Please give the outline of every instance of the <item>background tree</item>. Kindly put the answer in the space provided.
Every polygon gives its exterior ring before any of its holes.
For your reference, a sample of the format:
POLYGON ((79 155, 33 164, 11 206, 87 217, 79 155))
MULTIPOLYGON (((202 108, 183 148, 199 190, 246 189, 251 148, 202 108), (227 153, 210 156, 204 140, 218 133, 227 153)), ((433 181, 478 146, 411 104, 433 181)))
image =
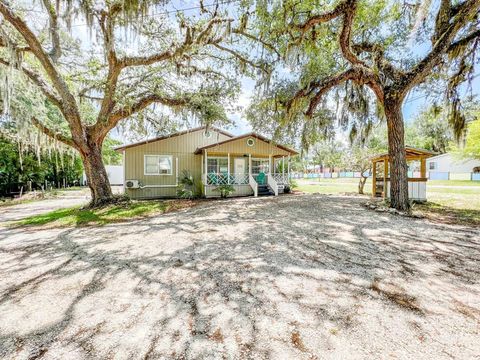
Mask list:
POLYGON ((477 118, 478 119, 470 123, 469 123, 466 137, 464 146, 460 146, 456 144, 452 146, 452 152, 458 157, 464 159, 480 159, 480 111, 477 118))
POLYGON ((335 168, 343 167, 345 163, 345 158, 346 148, 341 142, 333 140, 324 140, 314 145, 311 150, 313 154, 313 164, 320 165, 324 168, 329 168, 332 173, 335 168))
POLYGON ((388 148, 385 135, 386 130, 383 126, 371 133, 365 142, 359 141, 355 141, 351 146, 346 156, 346 167, 353 171, 359 171, 361 175, 359 180, 358 189, 359 194, 364 194, 364 187, 370 173, 372 173, 372 163, 371 158, 379 154, 386 152, 388 148))
MULTIPOLYGON (((263 65, 248 59, 240 52, 224 43, 226 38, 245 37, 245 22, 235 29, 232 19, 218 6, 208 7, 202 6, 198 16, 186 18, 183 14, 169 15, 165 2, 111 0, 103 1, 42 0, 41 5, 35 2, 28 9, 17 3, 0 0, 0 11, 4 20, 0 25, 0 45, 4 46, 0 54, 0 63, 7 67, 10 75, 16 69, 39 89, 63 121, 62 126, 41 122, 32 111, 31 122, 45 134, 77 150, 82 160, 92 195, 91 206, 100 205, 111 200, 113 196, 102 160, 102 145, 109 131, 124 119, 133 117, 157 104, 176 114, 192 114, 207 124, 225 119, 224 102, 232 98, 238 88, 225 71, 218 70, 231 63, 232 56, 244 65, 266 70, 263 65), (83 42, 73 38, 69 29, 77 24, 86 25, 95 37, 83 42), (83 107, 94 109, 93 115, 84 116, 83 107), (154 9, 159 16, 152 16, 148 9, 154 9)), ((4 83, 4 94, 11 94, 8 78, 4 83)))
POLYGON ((418 85, 432 78, 443 79, 447 86, 446 95, 451 105, 450 120, 457 136, 465 125, 458 90, 459 85, 472 75, 480 33, 479 26, 479 16, 480 0, 449 1, 441 0, 435 14, 430 13, 431 1, 426 1, 418 7, 396 1, 369 1, 353 0, 327 1, 309 0, 305 1, 287 0, 277 3, 257 2, 258 31, 265 41, 275 40, 290 70, 300 69, 300 89, 286 102, 277 101, 277 109, 283 107, 287 120, 292 114, 303 113, 309 118, 314 118, 318 108, 327 105, 326 97, 329 90, 343 86, 348 104, 352 104, 354 109, 361 111, 369 92, 375 96, 380 112, 385 115, 388 127, 389 154, 391 161, 391 206, 401 210, 409 209, 406 161, 404 147, 404 125, 402 113, 402 105, 408 93, 418 85), (414 55, 411 45, 414 41, 429 44, 429 48, 423 56, 414 55))
POLYGON ((453 139, 453 133, 448 121, 448 109, 434 105, 419 113, 419 115, 410 123, 406 124, 405 131, 405 141, 407 145, 425 149, 440 153, 445 153, 453 139))

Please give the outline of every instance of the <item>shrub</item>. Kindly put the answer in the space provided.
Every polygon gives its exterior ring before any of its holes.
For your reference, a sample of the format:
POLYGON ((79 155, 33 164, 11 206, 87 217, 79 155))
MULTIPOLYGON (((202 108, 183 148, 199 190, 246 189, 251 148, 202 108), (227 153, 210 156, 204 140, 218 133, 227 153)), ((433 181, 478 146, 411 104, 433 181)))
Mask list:
POLYGON ((183 170, 181 178, 179 180, 179 185, 177 189, 177 197, 184 199, 192 199, 201 197, 202 193, 202 189, 201 182, 197 182, 188 170, 183 170))
POLYGON ((223 185, 219 185, 219 186, 213 189, 213 191, 217 192, 221 192, 220 193, 221 198, 225 198, 236 190, 234 188, 232 185, 224 184, 223 185))

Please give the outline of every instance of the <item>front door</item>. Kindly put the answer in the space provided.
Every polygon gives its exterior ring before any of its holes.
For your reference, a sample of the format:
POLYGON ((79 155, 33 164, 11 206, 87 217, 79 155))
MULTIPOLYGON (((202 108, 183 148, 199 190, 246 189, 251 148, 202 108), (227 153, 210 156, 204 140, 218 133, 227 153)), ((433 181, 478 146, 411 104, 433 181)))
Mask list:
POLYGON ((246 159, 244 158, 234 158, 234 177, 235 183, 239 184, 243 184, 248 183, 248 179, 246 177, 247 172, 246 163, 246 159))

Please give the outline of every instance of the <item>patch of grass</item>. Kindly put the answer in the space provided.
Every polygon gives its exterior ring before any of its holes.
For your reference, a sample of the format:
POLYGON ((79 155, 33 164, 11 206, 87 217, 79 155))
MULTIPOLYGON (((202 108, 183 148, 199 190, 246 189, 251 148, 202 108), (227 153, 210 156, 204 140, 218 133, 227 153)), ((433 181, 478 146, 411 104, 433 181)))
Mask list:
POLYGON ((11 223, 10 226, 41 226, 49 224, 55 226, 71 226, 102 225, 131 220, 137 218, 159 214, 187 207, 193 206, 195 202, 186 200, 164 200, 162 201, 134 201, 112 205, 100 208, 90 209, 83 209, 79 207, 74 207, 57 210, 43 214, 36 215, 11 223))
MULTIPOLYGON (((452 207, 446 206, 446 205, 433 202, 428 202, 421 204, 416 204, 413 209, 413 213, 424 217, 432 221, 451 224, 458 224, 476 226, 480 225, 480 209, 476 209, 452 207)), ((464 206, 470 206, 465 204, 464 206)))

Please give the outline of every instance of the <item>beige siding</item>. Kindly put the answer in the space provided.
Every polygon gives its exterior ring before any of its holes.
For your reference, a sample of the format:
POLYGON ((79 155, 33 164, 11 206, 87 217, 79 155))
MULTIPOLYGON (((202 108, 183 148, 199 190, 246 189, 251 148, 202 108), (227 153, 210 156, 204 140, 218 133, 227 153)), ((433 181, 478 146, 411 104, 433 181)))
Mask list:
POLYGON ((180 176, 183 170, 189 170, 194 177, 200 182, 201 176, 201 155, 195 155, 194 153, 197 148, 221 141, 229 139, 229 137, 221 133, 211 130, 211 136, 208 138, 204 136, 204 130, 199 130, 194 132, 172 137, 162 140, 136 146, 125 149, 125 180, 139 180, 145 186, 153 185, 172 186, 170 187, 165 187, 137 189, 126 189, 126 193, 132 198, 174 197, 176 193, 176 173, 180 176), (144 175, 144 155, 171 155, 173 159, 173 168, 172 175, 144 175), (178 170, 175 166, 178 158, 178 170))
POLYGON ((212 154, 225 154, 230 153, 231 155, 236 154, 250 154, 254 157, 268 157, 269 155, 276 156, 288 156, 289 152, 278 147, 271 143, 266 142, 257 138, 253 137, 255 143, 252 147, 247 145, 247 136, 233 141, 208 148, 207 152, 212 154))

